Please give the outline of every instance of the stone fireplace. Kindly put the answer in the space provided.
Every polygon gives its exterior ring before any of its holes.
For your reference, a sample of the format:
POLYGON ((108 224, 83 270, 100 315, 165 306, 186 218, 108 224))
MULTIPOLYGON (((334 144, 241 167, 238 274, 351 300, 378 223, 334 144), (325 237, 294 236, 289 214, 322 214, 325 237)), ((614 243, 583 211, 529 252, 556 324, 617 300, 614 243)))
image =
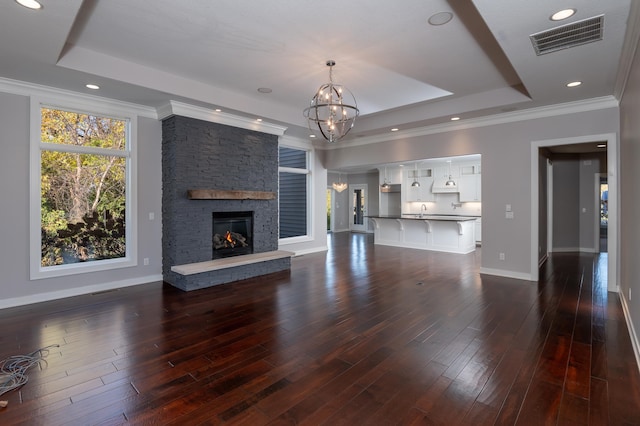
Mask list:
POLYGON ((276 258, 238 266, 195 273, 176 272, 176 267, 207 262, 233 262, 237 259, 278 252, 278 136, 182 116, 174 115, 163 120, 162 162, 163 280, 183 290, 193 290, 290 269, 290 257, 276 258), (232 227, 229 231, 239 234, 249 232, 242 237, 250 241, 252 254, 237 253, 237 245, 225 252, 234 256, 214 259, 215 217, 232 227), (239 216, 246 216, 251 215, 251 225, 239 216))

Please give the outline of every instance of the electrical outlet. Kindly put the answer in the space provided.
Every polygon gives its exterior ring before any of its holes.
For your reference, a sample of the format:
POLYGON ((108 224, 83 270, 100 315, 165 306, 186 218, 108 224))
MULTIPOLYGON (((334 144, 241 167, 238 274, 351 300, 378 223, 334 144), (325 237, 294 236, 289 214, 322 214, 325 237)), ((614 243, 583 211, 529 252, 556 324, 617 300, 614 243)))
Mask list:
POLYGON ((143 259, 143 263, 146 267, 146 265, 149 265, 149 258, 145 258, 143 259))
POLYGON ((499 253, 499 260, 504 261, 505 259, 505 253, 499 253))

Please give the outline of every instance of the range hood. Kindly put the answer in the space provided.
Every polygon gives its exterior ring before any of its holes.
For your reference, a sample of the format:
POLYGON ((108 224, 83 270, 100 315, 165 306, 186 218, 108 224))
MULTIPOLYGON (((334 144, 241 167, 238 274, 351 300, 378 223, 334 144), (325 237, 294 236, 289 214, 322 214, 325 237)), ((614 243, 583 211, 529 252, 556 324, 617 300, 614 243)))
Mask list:
POLYGON ((435 179, 432 186, 431 191, 433 193, 458 193, 459 191, 458 185, 454 186, 446 186, 446 182, 449 180, 448 179, 441 179, 435 179))
POLYGON ((401 184, 388 184, 390 185, 386 188, 380 187, 380 192, 385 193, 397 193, 401 192, 401 184))

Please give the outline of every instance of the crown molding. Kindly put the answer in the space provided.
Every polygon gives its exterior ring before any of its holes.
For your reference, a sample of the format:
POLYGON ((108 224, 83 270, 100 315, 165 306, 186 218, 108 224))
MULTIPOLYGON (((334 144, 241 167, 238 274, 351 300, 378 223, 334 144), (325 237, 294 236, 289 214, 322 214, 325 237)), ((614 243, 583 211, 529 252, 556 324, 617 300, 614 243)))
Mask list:
POLYGON ((282 145, 304 149, 308 150, 312 150, 316 147, 309 141, 305 139, 291 136, 289 135, 284 135, 279 138, 279 144, 282 145))
POLYGON ((446 132, 476 128, 549 117, 597 110, 618 107, 620 102, 613 96, 605 96, 586 100, 546 106, 470 119, 444 123, 403 131, 395 132, 391 135, 385 134, 351 140, 347 143, 326 145, 314 145, 316 149, 325 150, 341 149, 411 138, 446 132))
POLYGON ((170 102, 158 108, 157 111, 158 119, 163 120, 171 116, 175 115, 198 119, 219 124, 261 132, 278 136, 283 136, 287 127, 265 122, 259 122, 254 119, 250 119, 243 117, 222 112, 218 112, 209 108, 201 107, 175 101, 168 101, 170 102))
POLYGON ((615 83, 614 92, 614 96, 620 100, 623 96, 636 52, 640 36, 640 10, 640 6, 639 2, 631 1, 630 11, 627 28, 632 29, 626 32, 626 36, 623 44, 622 51, 615 83))
POLYGON ((76 105, 81 105, 88 110, 94 109, 97 104, 128 115, 135 115, 148 118, 157 119, 156 109, 151 107, 120 101, 93 95, 90 95, 72 91, 60 89, 42 85, 4 78, 0 77, 0 92, 26 96, 35 96, 45 98, 53 99, 58 103, 72 103, 76 105))

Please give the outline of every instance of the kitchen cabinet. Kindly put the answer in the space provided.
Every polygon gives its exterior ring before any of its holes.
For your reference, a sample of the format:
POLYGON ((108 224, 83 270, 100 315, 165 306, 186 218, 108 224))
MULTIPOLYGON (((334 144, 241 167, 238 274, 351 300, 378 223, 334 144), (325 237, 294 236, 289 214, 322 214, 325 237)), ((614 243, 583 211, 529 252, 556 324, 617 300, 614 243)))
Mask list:
POLYGON ((459 197, 460 202, 477 202, 481 201, 481 175, 477 174, 470 175, 463 175, 458 179, 458 183, 459 197))
POLYGON ((481 233, 482 227, 481 222, 481 218, 477 218, 475 222, 475 239, 476 243, 480 244, 482 240, 481 236, 482 237, 481 233))
POLYGON ((422 216, 370 216, 374 226, 374 244, 463 254, 470 253, 476 250, 476 245, 474 228, 477 218, 461 216, 448 216, 428 215, 422 216))

